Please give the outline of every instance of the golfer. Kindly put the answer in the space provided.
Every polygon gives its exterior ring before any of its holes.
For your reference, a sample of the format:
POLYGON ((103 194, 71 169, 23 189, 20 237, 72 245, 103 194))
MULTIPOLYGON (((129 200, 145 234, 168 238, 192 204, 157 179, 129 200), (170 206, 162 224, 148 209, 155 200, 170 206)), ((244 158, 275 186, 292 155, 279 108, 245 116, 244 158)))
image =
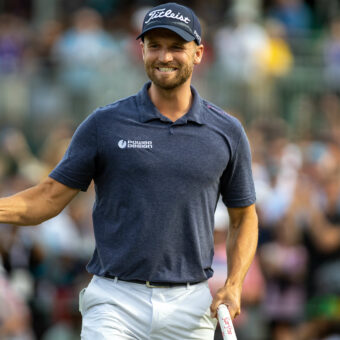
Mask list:
POLYGON ((193 70, 202 60, 204 48, 201 42, 201 27, 198 19, 190 8, 174 3, 167 3, 153 8, 146 14, 139 39, 146 72, 150 80, 137 94, 97 109, 78 127, 62 160, 44 181, 31 188, 0 200, 0 223, 20 225, 36 225, 55 216, 81 191, 85 191, 94 180, 96 196, 93 211, 93 221, 96 246, 87 269, 94 276, 89 286, 81 291, 79 305, 83 318, 81 336, 83 340, 103 339, 126 340, 213 340, 216 323, 216 309, 221 304, 227 304, 232 318, 240 314, 240 299, 243 280, 255 253, 258 232, 249 143, 240 122, 215 105, 201 98, 191 83, 193 70), (227 243, 228 276, 223 287, 212 298, 206 281, 212 276, 214 212, 220 194, 231 217, 227 243))

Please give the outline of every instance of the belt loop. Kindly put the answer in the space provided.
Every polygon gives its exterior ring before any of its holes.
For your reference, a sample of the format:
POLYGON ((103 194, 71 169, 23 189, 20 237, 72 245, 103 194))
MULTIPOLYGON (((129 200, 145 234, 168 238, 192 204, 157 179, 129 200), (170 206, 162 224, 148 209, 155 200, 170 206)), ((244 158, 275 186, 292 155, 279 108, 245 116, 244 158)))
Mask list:
POLYGON ((187 283, 187 289, 191 288, 190 287, 190 283, 188 281, 187 283))
POLYGON ((115 276, 114 279, 114 284, 117 284, 118 278, 118 276, 115 276))

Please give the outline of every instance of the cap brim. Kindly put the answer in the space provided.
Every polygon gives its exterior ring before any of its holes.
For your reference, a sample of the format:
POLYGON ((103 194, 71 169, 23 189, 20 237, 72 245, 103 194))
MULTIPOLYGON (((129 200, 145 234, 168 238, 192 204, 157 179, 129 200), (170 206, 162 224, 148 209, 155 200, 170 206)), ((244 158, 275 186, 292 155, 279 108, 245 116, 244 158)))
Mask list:
POLYGON ((180 28, 168 25, 157 25, 144 30, 136 39, 137 40, 141 38, 149 31, 154 30, 152 29, 163 28, 168 29, 176 33, 177 34, 186 41, 189 42, 195 40, 195 37, 194 37, 190 34, 184 30, 180 28))

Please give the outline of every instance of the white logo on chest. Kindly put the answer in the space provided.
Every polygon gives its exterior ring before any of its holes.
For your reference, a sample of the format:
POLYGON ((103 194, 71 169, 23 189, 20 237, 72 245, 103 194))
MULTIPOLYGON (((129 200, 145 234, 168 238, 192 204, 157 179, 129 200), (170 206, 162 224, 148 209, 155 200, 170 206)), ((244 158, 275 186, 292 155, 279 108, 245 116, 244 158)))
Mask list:
POLYGON ((119 140, 118 145, 119 148, 122 149, 128 148, 129 149, 152 149, 153 146, 152 141, 145 141, 127 140, 119 140))
POLYGON ((118 143, 119 148, 123 149, 126 148, 127 144, 127 142, 123 140, 120 140, 118 143))

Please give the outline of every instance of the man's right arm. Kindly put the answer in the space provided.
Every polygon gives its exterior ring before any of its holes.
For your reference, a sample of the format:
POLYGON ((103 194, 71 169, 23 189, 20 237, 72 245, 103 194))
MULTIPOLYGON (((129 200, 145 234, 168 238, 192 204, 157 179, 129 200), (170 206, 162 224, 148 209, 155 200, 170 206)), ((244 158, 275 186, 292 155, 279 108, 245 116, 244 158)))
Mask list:
POLYGON ((71 188, 60 183, 49 177, 37 185, 11 196, 0 199, 0 223, 20 225, 36 225, 59 214, 64 208, 76 195, 80 191, 77 189, 71 188))

